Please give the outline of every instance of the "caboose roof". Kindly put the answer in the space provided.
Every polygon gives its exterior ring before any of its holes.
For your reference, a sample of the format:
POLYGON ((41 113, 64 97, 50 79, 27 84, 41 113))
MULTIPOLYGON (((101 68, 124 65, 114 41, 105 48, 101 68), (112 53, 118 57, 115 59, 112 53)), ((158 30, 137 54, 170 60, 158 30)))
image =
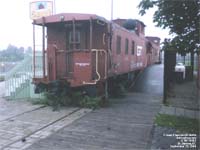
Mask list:
POLYGON ((97 21, 97 19, 105 22, 109 22, 104 18, 94 14, 88 14, 72 13, 59 13, 61 14, 57 14, 41 18, 37 19, 33 21, 33 24, 40 25, 44 24, 49 23, 64 22, 74 20, 76 21, 77 20, 81 21, 86 20, 94 19, 94 20, 96 19, 97 21))

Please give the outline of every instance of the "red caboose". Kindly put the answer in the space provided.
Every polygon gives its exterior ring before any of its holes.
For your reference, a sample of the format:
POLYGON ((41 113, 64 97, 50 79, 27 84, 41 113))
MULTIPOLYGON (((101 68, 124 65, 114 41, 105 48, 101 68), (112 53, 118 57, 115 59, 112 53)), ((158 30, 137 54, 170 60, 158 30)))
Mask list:
MULTIPOLYGON (((37 86, 44 84, 48 85, 51 82, 58 80, 68 82, 71 87, 83 87, 92 86, 100 91, 107 88, 107 80, 115 76, 125 75, 130 73, 134 73, 135 70, 140 70, 144 68, 149 64, 156 62, 159 56, 159 38, 157 38, 157 43, 145 37, 144 30, 145 25, 140 21, 136 20, 132 20, 133 24, 131 28, 125 26, 129 20, 121 19, 123 20, 115 20, 110 22, 103 18, 92 14, 74 14, 64 13, 41 18, 33 21, 33 25, 39 25, 43 27, 43 33, 42 37, 43 41, 43 64, 42 77, 37 77, 35 68, 34 73, 33 83, 37 86), (45 35, 45 29, 47 29, 47 35, 45 35), (48 46, 44 46, 46 42, 48 46)), ((36 67, 35 50, 35 45, 34 48, 34 68, 36 67)))

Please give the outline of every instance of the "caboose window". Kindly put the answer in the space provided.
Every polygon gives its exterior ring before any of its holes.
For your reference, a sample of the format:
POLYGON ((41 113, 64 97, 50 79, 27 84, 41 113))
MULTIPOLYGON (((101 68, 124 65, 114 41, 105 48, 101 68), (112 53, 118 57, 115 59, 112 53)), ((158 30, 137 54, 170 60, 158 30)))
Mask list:
POLYGON ((133 56, 135 52, 135 43, 136 42, 132 41, 131 52, 133 56))
POLYGON ((116 53, 119 54, 121 53, 121 37, 119 36, 117 36, 117 40, 116 47, 117 45, 116 53))
POLYGON ((69 41, 70 49, 76 48, 74 49, 80 49, 80 31, 75 31, 75 32, 74 36, 72 31, 70 32, 69 33, 69 41), (73 47, 74 46, 76 47, 73 47))
POLYGON ((125 54, 128 54, 129 44, 129 40, 127 38, 125 41, 125 54))
POLYGON ((73 37, 73 32, 71 31, 69 35, 69 39, 70 41, 68 42, 73 43, 80 43, 80 32, 78 31, 75 32, 75 37, 73 37))

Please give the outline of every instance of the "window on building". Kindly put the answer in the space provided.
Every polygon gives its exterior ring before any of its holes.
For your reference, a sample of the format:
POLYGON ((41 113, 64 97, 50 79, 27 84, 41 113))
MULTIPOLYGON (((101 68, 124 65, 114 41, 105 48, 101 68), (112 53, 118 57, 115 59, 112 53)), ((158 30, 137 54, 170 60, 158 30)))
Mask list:
POLYGON ((119 36, 117 36, 117 41, 116 45, 117 43, 116 47, 117 45, 116 53, 119 54, 121 53, 121 37, 119 36))
POLYGON ((129 40, 127 38, 125 41, 125 54, 128 54, 129 46, 129 40))
POLYGON ((136 42, 132 41, 131 50, 131 54, 134 55, 135 51, 135 43, 136 42))

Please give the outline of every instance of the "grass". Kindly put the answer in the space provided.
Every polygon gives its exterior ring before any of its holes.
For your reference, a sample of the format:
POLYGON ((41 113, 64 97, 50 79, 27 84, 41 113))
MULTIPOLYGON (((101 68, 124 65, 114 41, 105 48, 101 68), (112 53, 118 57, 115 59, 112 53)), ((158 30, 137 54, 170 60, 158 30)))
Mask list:
POLYGON ((160 114, 156 116, 155 123, 159 126, 169 127, 173 128, 182 133, 199 133, 199 125, 200 121, 196 119, 191 119, 183 117, 179 117, 170 115, 162 114, 160 114))

